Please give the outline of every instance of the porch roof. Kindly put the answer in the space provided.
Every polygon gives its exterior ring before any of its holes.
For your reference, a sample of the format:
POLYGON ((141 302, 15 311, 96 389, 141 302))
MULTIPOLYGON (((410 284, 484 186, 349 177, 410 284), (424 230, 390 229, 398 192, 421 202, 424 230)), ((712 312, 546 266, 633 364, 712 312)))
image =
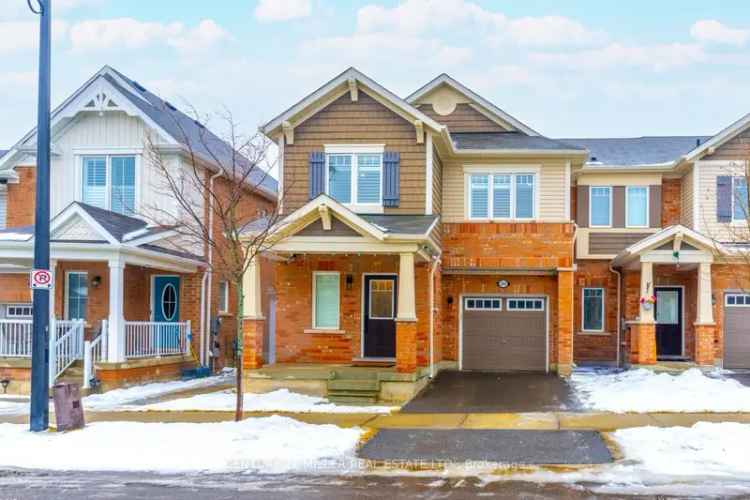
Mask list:
POLYGON ((620 267, 646 255, 661 252, 667 257, 671 256, 671 261, 675 263, 690 262, 684 259, 685 255, 701 254, 712 258, 714 254, 726 254, 727 250, 724 245, 689 228, 681 225, 673 225, 638 241, 621 251, 612 261, 613 267, 620 267), (671 242, 672 246, 668 248, 663 248, 671 242))

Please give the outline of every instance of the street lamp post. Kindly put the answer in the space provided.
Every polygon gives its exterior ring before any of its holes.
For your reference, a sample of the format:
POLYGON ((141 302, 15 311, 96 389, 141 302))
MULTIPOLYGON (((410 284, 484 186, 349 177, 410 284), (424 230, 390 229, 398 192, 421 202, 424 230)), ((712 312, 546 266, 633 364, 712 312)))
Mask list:
MULTIPOLYGON (((50 71, 51 49, 50 37, 51 21, 51 0, 35 0, 39 8, 34 8, 31 0, 27 0, 30 9, 40 16, 39 72, 37 140, 36 207, 35 213, 34 240, 34 259, 33 266, 35 270, 49 270, 50 194, 50 71)), ((30 430, 37 432, 47 430, 49 425, 49 359, 48 336, 55 332, 49 332, 50 300, 50 288, 33 288, 33 327, 30 430)))

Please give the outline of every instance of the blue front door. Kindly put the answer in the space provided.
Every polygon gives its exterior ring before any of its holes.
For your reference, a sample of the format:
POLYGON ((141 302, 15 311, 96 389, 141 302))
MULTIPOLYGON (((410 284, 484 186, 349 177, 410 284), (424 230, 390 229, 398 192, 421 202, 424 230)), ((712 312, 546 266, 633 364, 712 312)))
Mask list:
MULTIPOLYGON (((160 323, 177 323, 179 320, 179 302, 180 278, 175 276, 154 276, 153 299, 153 321, 160 323)), ((167 325, 157 327, 155 341, 160 347, 176 349, 179 345, 179 328, 176 324, 174 327, 167 325)))

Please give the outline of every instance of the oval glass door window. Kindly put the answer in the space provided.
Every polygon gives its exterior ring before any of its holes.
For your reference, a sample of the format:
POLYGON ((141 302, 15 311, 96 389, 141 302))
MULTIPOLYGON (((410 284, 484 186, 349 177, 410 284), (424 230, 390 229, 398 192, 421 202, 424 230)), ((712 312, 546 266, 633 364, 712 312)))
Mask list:
POLYGON ((177 292, 175 286, 169 283, 164 286, 162 293, 161 302, 162 314, 165 320, 170 321, 174 321, 177 309, 177 292))

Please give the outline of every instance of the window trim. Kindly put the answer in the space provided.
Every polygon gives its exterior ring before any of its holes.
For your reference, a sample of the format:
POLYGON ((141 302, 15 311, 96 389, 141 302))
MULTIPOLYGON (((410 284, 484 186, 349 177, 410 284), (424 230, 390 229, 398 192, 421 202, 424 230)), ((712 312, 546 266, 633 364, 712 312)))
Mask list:
POLYGON ((229 282, 225 280, 221 280, 219 283, 219 299, 218 310, 220 314, 227 314, 229 311, 229 291, 230 289, 229 282), (222 301, 224 302, 223 307, 222 306, 222 301), (224 287, 222 291, 222 286, 224 287))
POLYGON ((330 196, 329 185, 329 156, 334 155, 351 156, 351 171, 350 202, 341 204, 355 212, 365 212, 374 213, 383 212, 383 192, 384 170, 384 160, 385 144, 326 144, 324 147, 325 161, 324 172, 324 191, 326 195, 330 196), (358 181, 359 166, 358 155, 380 155, 379 199, 378 202, 359 203, 357 200, 359 186, 358 181))
POLYGON ((612 186, 595 185, 589 185, 589 201, 588 205, 589 217, 589 227, 596 228, 613 228, 613 190, 612 186), (608 218, 609 222, 605 225, 599 225, 593 223, 592 213, 593 203, 592 204, 593 197, 592 193, 593 189, 607 189, 609 193, 609 211, 608 218))
MULTIPOLYGON (((731 223, 738 224, 747 223, 750 218, 750 213, 748 213, 744 219, 739 218, 735 218, 735 204, 736 200, 735 187, 735 183, 738 178, 743 178, 748 179, 744 176, 740 175, 731 175, 731 223)), ((750 190, 750 184, 749 182, 746 189, 750 190)), ((750 209, 747 211, 750 212, 750 209)))
POLYGON ((626 187, 625 198, 625 228, 650 228, 650 186, 646 185, 631 185, 626 187), (629 193, 631 189, 646 189, 646 195, 645 199, 646 203, 646 210, 645 225, 631 225, 629 222, 629 193))
POLYGON ((141 205, 141 173, 142 151, 138 150, 124 149, 120 151, 113 150, 81 149, 74 150, 76 167, 76 201, 83 202, 83 194, 84 162, 86 158, 95 157, 105 157, 105 176, 106 180, 105 189, 105 206, 102 208, 112 212, 112 158, 123 157, 134 157, 134 205, 132 214, 123 214, 131 217, 139 213, 141 205))
POLYGON ((504 222, 515 221, 533 221, 539 219, 539 194, 540 172, 538 168, 518 167, 493 167, 487 168, 464 166, 464 177, 465 215, 467 220, 489 222, 500 221, 504 222), (509 217, 495 217, 494 212, 494 175, 507 175, 511 176, 510 191, 510 204, 511 212, 509 217), (471 176, 483 175, 488 177, 488 208, 486 217, 472 217, 471 176), (532 217, 517 217, 517 190, 516 177, 529 175, 533 178, 532 195, 532 217))
POLYGON ((86 276, 87 289, 86 306, 86 311, 84 311, 84 317, 83 319, 86 323, 87 319, 89 298, 88 291, 89 293, 88 278, 88 271, 78 270, 70 270, 65 272, 64 316, 66 320, 70 320, 69 302, 70 298, 70 275, 82 275, 86 276))
POLYGON ((506 299, 506 307, 507 311, 520 312, 536 312, 545 311, 545 301, 543 298, 535 297, 510 297, 506 299), (534 307, 530 308, 519 308, 514 305, 518 301, 522 301, 526 302, 529 301, 533 302, 534 307))
POLYGON ((588 333, 603 333, 606 329, 606 302, 605 297, 606 291, 604 287, 583 287, 581 290, 581 331, 588 333), (585 326, 585 312, 586 298, 585 294, 586 290, 601 290, 601 329, 587 329, 585 326))
POLYGON ((750 294, 744 293, 735 292, 733 293, 725 293, 724 307, 750 307, 750 300, 743 304, 729 304, 729 296, 744 296, 750 298, 750 294))
POLYGON ((15 319, 29 319, 33 317, 33 303, 8 303, 4 304, 5 308, 5 317, 15 319), (10 308, 28 308, 31 314, 25 315, 10 314, 10 308))
POLYGON ((312 274, 312 293, 313 293, 311 302, 312 304, 312 326, 311 330, 318 331, 324 331, 339 330, 341 325, 341 273, 338 271, 314 271, 312 274), (317 300, 317 295, 316 291, 317 285, 317 275, 336 275, 338 282, 338 312, 336 324, 335 326, 329 326, 321 327, 317 326, 316 310, 317 300))
POLYGON ((480 312, 496 312, 503 311, 503 301, 502 297, 496 296, 467 296, 463 298, 463 307, 465 311, 480 312), (470 308, 468 304, 469 300, 478 301, 476 300, 482 301, 481 307, 476 307, 476 305, 471 307, 470 308), (497 302, 497 308, 492 304, 488 307, 484 307, 484 301, 489 301, 492 303, 497 302))

